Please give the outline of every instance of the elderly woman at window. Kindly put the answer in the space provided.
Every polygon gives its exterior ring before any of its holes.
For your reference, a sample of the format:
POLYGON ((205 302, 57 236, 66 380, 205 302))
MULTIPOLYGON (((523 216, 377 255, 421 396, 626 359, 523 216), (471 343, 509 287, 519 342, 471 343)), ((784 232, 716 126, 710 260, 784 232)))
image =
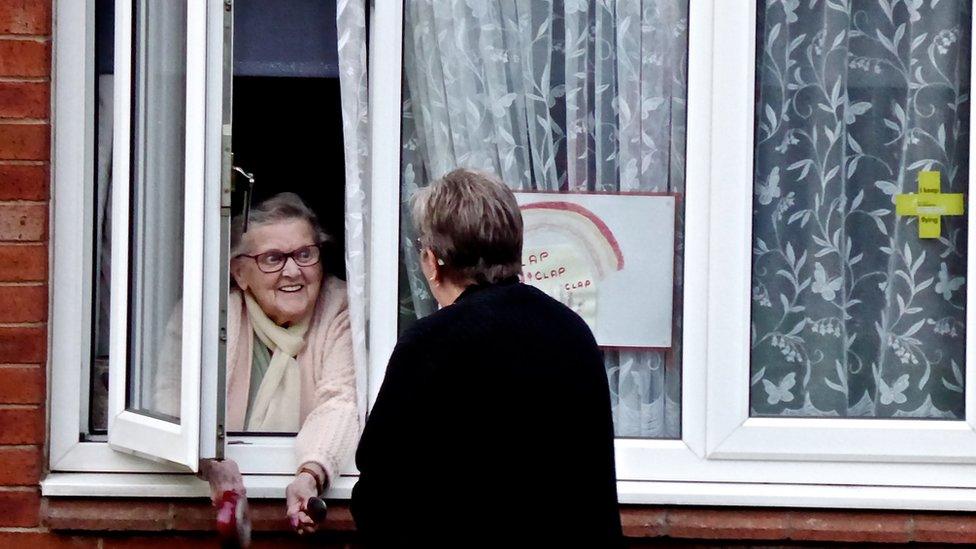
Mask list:
MULTIPOLYGON (((295 478, 286 490, 289 519, 298 532, 315 530, 315 523, 304 511, 309 498, 320 494, 354 452, 359 427, 356 402, 356 385, 348 316, 345 283, 326 273, 321 261, 321 247, 328 239, 311 209, 294 193, 281 193, 266 200, 249 211, 246 230, 240 217, 232 224, 230 269, 234 284, 227 303, 226 430, 231 431, 297 433, 295 444, 298 467, 295 478)), ((215 500, 226 490, 245 493, 237 465, 227 460, 202 462, 201 473, 210 482, 215 500)))

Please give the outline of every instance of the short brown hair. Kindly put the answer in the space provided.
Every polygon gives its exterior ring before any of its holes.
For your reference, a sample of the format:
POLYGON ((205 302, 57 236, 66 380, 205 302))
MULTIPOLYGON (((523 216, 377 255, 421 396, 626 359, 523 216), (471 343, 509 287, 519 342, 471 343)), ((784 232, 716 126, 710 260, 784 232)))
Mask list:
POLYGON ((419 190, 413 197, 413 216, 421 246, 429 249, 459 276, 481 283, 492 283, 515 276, 520 272, 523 237, 523 223, 521 213, 512 191, 495 176, 471 169, 461 168, 452 171, 430 185, 419 190))

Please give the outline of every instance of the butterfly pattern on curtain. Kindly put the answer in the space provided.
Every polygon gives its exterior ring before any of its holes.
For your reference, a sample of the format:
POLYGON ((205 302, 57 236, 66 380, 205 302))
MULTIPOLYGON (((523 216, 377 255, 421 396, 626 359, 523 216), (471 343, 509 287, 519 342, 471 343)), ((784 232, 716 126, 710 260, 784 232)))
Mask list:
MULTIPOLYGON (((684 193, 685 110, 688 15, 688 0, 631 1, 605 0, 409 0, 404 3, 404 74, 401 165, 401 328, 435 307, 418 266, 408 202, 416 188, 460 165, 497 173, 511 188, 569 192, 622 192, 645 191, 684 193)), ((680 437, 680 335, 670 351, 607 350, 605 356, 617 436, 673 438, 680 437)), ((676 244, 675 334, 681 334, 681 237, 676 244)))
POLYGON ((943 217, 941 238, 921 240, 916 217, 896 217, 893 196, 916 191, 919 170, 940 171, 942 193, 968 192, 970 2, 942 0, 766 0, 760 3, 754 205, 751 407, 753 415, 767 416, 964 418, 967 217, 943 217))

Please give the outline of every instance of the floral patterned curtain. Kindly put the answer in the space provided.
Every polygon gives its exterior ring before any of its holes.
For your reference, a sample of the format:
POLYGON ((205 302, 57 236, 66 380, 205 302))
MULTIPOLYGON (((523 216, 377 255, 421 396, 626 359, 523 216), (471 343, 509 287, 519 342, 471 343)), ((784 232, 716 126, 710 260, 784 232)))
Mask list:
POLYGON ((336 16, 345 166, 345 258, 350 325, 357 376, 357 401, 360 415, 365 418, 367 395, 366 373, 367 369, 366 342, 366 330, 368 306, 368 187, 368 167, 369 137, 368 132, 366 4, 364 0, 345 0, 338 3, 336 16))
POLYGON ((964 417, 966 216, 942 217, 940 238, 920 239, 917 217, 895 215, 894 195, 916 192, 919 171, 940 171, 942 193, 968 192, 970 2, 947 0, 766 0, 760 3, 754 204, 754 243, 751 406, 754 415, 960 418, 964 417))
MULTIPOLYGON (((459 165, 495 172, 513 188, 571 192, 621 192, 644 191, 684 193, 685 114, 688 4, 686 0, 631 1, 599 0, 407 0, 404 7, 404 90, 402 136, 402 241, 401 326, 435 307, 418 266, 407 202, 417 188, 459 165)), ((676 259, 675 344, 670 351, 605 351, 605 360, 612 393, 617 436, 680 437, 680 295, 681 240, 676 259)))

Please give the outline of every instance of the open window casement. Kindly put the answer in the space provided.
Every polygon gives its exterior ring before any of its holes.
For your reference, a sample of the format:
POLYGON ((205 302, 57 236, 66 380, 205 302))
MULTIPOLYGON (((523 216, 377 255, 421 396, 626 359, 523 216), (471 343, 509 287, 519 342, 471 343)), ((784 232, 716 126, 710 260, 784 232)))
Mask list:
POLYGON ((222 450, 222 384, 219 379, 223 359, 222 330, 226 285, 226 251, 229 205, 224 189, 229 173, 225 152, 230 139, 229 106, 225 99, 230 80, 224 77, 230 47, 229 12, 222 1, 159 2, 118 0, 115 5, 115 91, 117 115, 114 128, 112 214, 112 287, 111 316, 111 342, 108 441, 114 449, 196 471, 200 457, 216 457, 222 450))

